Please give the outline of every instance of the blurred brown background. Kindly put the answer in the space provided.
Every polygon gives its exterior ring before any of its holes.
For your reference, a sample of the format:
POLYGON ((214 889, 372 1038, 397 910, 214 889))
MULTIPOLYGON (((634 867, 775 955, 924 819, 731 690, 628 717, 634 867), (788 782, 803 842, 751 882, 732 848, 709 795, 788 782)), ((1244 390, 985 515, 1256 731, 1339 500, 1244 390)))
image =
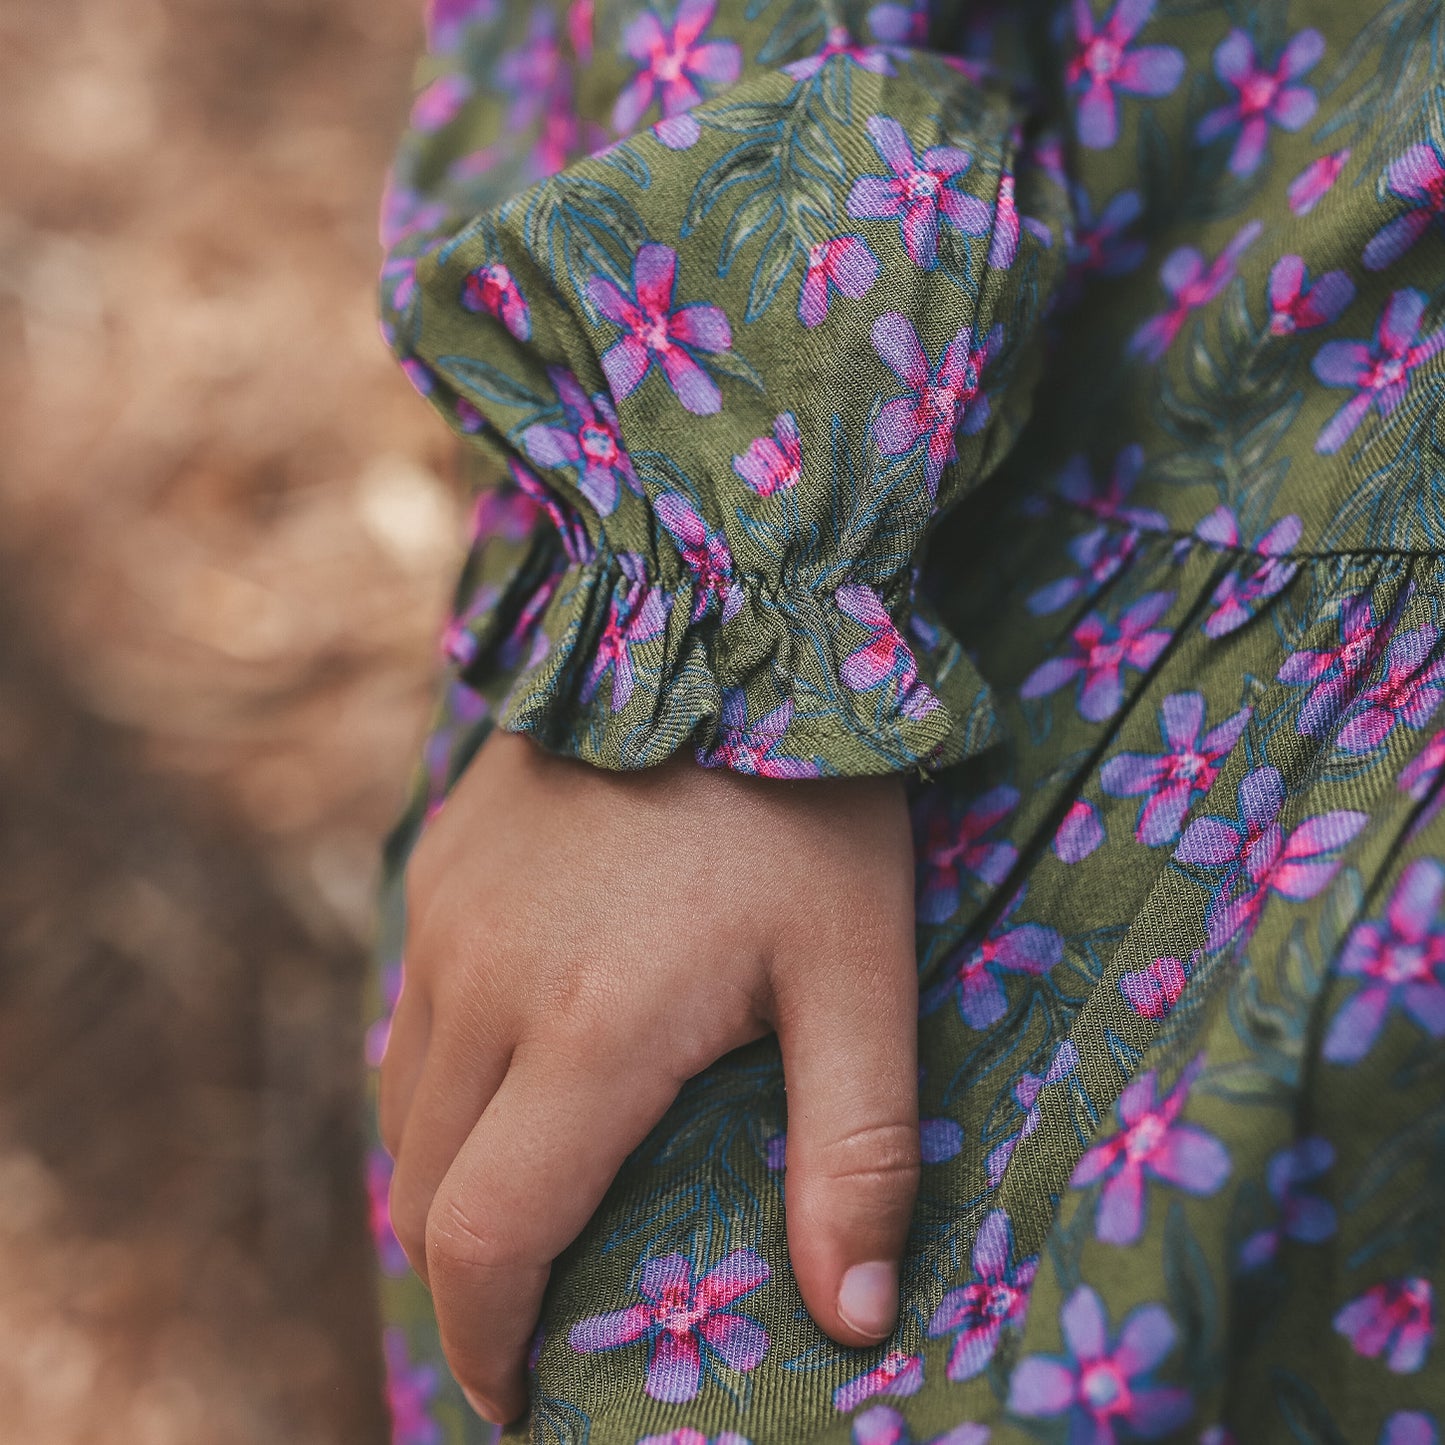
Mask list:
POLYGON ((419 0, 11 0, 0 5, 0 1328, 0 1439, 35 1445, 253 1445, 383 1440, 356 1139, 361 986, 378 840, 399 804, 424 717, 438 621, 459 556, 460 521, 443 432, 389 362, 374 327, 375 208, 419 44, 419 0))

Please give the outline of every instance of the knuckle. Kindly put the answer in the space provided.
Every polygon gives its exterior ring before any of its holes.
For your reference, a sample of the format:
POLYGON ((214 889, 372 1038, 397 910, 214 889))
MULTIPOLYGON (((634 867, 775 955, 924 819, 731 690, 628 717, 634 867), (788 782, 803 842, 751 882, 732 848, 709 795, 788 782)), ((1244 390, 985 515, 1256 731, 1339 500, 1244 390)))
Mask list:
POLYGON ((432 1204, 424 1223, 425 1252, 429 1271, 444 1277, 492 1271, 505 1265, 509 1257, 508 1248, 499 1235, 477 1219, 476 1215, 458 1200, 448 1194, 439 1194, 432 1204))
POLYGON ((903 1123, 864 1125, 833 1141, 824 1152, 821 1173, 832 1183, 899 1194, 916 1188, 921 1172, 921 1149, 917 1126, 903 1123))

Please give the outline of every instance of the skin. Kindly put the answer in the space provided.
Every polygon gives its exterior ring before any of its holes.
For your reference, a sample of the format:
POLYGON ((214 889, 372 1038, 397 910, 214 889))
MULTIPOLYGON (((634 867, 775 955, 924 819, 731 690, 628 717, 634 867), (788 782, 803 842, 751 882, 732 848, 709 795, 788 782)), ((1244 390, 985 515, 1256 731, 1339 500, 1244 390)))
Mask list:
POLYGON ((683 1082, 731 1050, 776 1030, 782 1050, 788 1102, 786 1219, 791 1260, 805 1304, 824 1332, 846 1346, 874 1345, 890 1331, 897 1308, 896 1275, 919 1177, 912 841, 900 778, 780 781, 700 768, 685 754, 649 771, 616 774, 546 753, 524 736, 496 731, 490 736, 420 840, 407 871, 406 977, 381 1074, 381 1133, 396 1162, 391 1199, 394 1228, 413 1266, 431 1288, 447 1360, 480 1415, 502 1423, 526 1409, 525 1359, 553 1259, 581 1232, 624 1160, 668 1109, 683 1082), (849 1267, 878 1262, 890 1269, 886 1315, 859 1329, 839 1312, 839 1288, 849 1267))

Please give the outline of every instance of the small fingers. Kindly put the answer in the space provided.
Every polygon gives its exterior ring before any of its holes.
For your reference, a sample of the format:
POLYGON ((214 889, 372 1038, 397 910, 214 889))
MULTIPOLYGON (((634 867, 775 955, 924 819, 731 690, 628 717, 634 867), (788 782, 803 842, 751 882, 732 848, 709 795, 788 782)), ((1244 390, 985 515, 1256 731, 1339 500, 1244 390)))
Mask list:
POLYGON ((427 1259, 437 1317, 448 1362, 480 1414, 499 1423, 514 1419, 527 1407, 524 1362, 553 1260, 581 1233, 628 1154, 640 1144, 676 1097, 677 1081, 639 1066, 636 1057, 576 1059, 538 1043, 529 1052, 519 1047, 506 1078, 462 1148, 436 1196, 427 1228, 427 1259))
POLYGON ((843 990, 800 998, 793 1008, 781 1000, 779 1031, 787 1089, 786 1214, 790 1254, 804 1302, 821 1329, 841 1343, 856 1346, 876 1343, 890 1334, 898 1318, 898 1268, 907 1236, 920 1173, 916 1060, 916 975, 910 938, 905 955, 896 944, 887 945, 891 956, 840 973, 858 980, 856 997, 843 996, 843 990))

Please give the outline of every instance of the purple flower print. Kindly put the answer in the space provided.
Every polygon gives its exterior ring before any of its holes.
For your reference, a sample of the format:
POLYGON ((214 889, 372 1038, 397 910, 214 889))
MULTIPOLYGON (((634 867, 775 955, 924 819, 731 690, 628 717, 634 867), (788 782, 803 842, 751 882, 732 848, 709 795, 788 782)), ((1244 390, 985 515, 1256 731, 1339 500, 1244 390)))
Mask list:
POLYGON ((368 1151, 366 1165, 366 1182, 368 1198, 368 1219, 370 1232, 383 1272, 393 1276, 403 1276, 410 1267, 392 1225, 389 1198, 393 1167, 390 1157, 385 1150, 373 1147, 368 1151))
POLYGON ((1266 1167, 1266 1186, 1279 1211, 1276 1222, 1248 1237, 1240 1247, 1239 1266, 1246 1271, 1262 1267, 1275 1259, 1284 1238, 1305 1244, 1318 1244, 1332 1237, 1337 1227, 1336 1212, 1330 1203, 1306 1191, 1304 1187, 1328 1171, 1335 1163, 1335 1150, 1327 1139, 1311 1135, 1274 1154, 1266 1167))
POLYGON ((1382 628, 1367 594, 1360 593, 1341 601, 1339 614, 1340 644, 1319 650, 1307 649, 1292 653, 1281 666, 1276 678, 1286 684, 1311 688, 1302 705, 1296 725, 1300 736, 1319 738, 1335 726, 1346 703, 1357 692, 1357 680, 1372 667, 1382 643, 1382 628))
POLYGON ((801 443, 796 418, 792 412, 785 412, 775 418, 772 437, 758 438, 751 442, 744 454, 733 456, 733 471, 759 495, 768 497, 777 491, 791 489, 801 477, 802 465, 801 443))
POLYGON ((610 602, 608 617, 582 692, 582 701, 589 702, 595 697, 603 680, 612 673, 610 709, 614 714, 626 706, 634 690, 635 678, 632 654, 634 647, 663 635, 673 599, 659 587, 639 576, 626 578, 619 583, 610 602))
POLYGON ((1097 26, 1088 0, 1073 0, 1072 10, 1078 47, 1067 63, 1066 76, 1070 92, 1078 96, 1077 132, 1081 144, 1092 149, 1112 148, 1119 134, 1117 94, 1160 98, 1173 92, 1187 69, 1184 55, 1176 48, 1165 46, 1128 47, 1152 16, 1156 0, 1118 0, 1108 18, 1097 26))
POLYGON ((439 131, 451 123, 461 111, 473 91, 473 84, 469 77, 460 72, 451 72, 437 78, 417 95, 411 109, 409 124, 423 134, 439 131))
POLYGON ((942 1118, 920 1119, 920 1148, 922 1163, 935 1164, 949 1161, 962 1152, 964 1138, 961 1126, 952 1119, 942 1118))
POLYGON ((1175 844, 1180 835, 1184 818, 1192 804, 1213 786, 1225 758, 1233 750, 1249 720, 1250 708, 1242 708, 1205 733, 1206 705, 1204 697, 1195 691, 1169 694, 1159 706, 1158 727, 1166 751, 1156 754, 1125 752, 1110 758, 1100 771, 1101 788, 1112 797, 1144 797, 1134 832, 1138 841, 1151 847, 1175 844))
POLYGON ((854 691, 866 692, 896 682, 899 709, 905 717, 916 720, 935 710, 940 704, 930 689, 919 680, 914 655, 898 631, 886 609, 871 588, 861 584, 846 584, 836 589, 835 600, 840 611, 872 634, 871 640, 850 653, 843 663, 840 674, 845 685, 854 691))
POLYGON ((1254 221, 1244 225, 1215 260, 1207 266, 1199 250, 1187 246, 1176 249, 1165 259, 1160 272, 1161 284, 1172 300, 1169 309, 1148 319, 1136 330, 1129 344, 1132 350, 1152 361, 1162 359, 1191 313, 1212 301, 1235 276, 1239 258, 1263 231, 1262 223, 1254 221))
POLYGON ((817 777, 820 771, 819 761, 795 757, 782 752, 782 745, 792 719, 793 702, 786 698, 781 705, 751 725, 747 721, 746 693, 740 688, 724 689, 716 741, 710 749, 699 744, 695 752, 697 763, 705 767, 724 767, 736 772, 768 777, 792 778, 817 777))
POLYGON ((886 50, 873 46, 859 46, 846 28, 840 24, 828 27, 823 46, 813 54, 782 66, 782 71, 797 81, 813 79, 834 56, 842 56, 851 63, 875 75, 892 76, 895 72, 892 60, 886 50))
POLYGON ((1174 599, 1172 593, 1154 591, 1135 602, 1114 622, 1098 612, 1091 612, 1072 630, 1065 655, 1044 662, 1027 677, 1019 691, 1025 700, 1046 696, 1077 680, 1079 684, 1078 711, 1090 723, 1103 722, 1117 713, 1123 702, 1123 672, 1126 667, 1145 672, 1158 660, 1172 634, 1153 625, 1167 612, 1174 599))
POLYGON ((509 464, 509 470, 519 489, 537 505, 550 519, 557 533, 568 562, 579 565, 591 560, 596 552, 580 519, 572 508, 558 498, 555 493, 514 457, 509 464))
POLYGON ((561 81, 565 87, 566 75, 565 64, 556 31, 556 16, 551 7, 537 6, 530 14, 526 37, 517 46, 502 53, 497 62, 495 73, 495 88, 510 101, 505 124, 512 133, 524 133, 544 119, 561 81))
POLYGON ((1129 506, 1128 498, 1138 480, 1144 466, 1144 452, 1136 443, 1120 449, 1107 482, 1101 485, 1096 481, 1086 458, 1081 454, 1074 455, 1062 468, 1055 482, 1055 489, 1062 500, 1105 521, 1122 523, 1142 531, 1167 531, 1169 523, 1160 511, 1129 506))
POLYGON ((1341 1308, 1334 1317, 1334 1329, 1349 1341, 1356 1354, 1368 1358, 1383 1357, 1388 1368, 1396 1374, 1413 1373, 1423 1367, 1434 1333, 1432 1284, 1424 1277, 1405 1277, 1378 1284, 1341 1308))
POLYGON ((1410 208, 1380 229, 1365 247, 1363 261, 1367 270, 1376 271, 1385 269, 1412 248, 1431 226, 1445 223, 1445 155, 1433 140, 1426 143, 1413 145, 1387 167, 1385 177, 1388 190, 1399 199, 1408 203, 1410 208))
POLYGON ((382 993, 382 1007, 379 1014, 367 1029, 365 1040, 365 1061, 368 1067, 374 1069, 380 1066, 388 1043, 391 1026, 404 982, 404 970, 400 961, 386 962, 381 969, 380 981, 382 993))
POLYGON ((1001 884, 1017 859, 1017 848, 1010 842, 995 840, 992 835, 1019 804, 1018 789, 1001 784, 971 802, 961 818, 955 820, 944 803, 936 801, 944 790, 930 790, 924 795, 930 804, 928 812, 920 814, 917 847, 919 881, 917 915, 925 923, 944 923, 956 910, 965 881, 977 879, 991 889, 1001 884))
POLYGON ((997 1187, 1019 1142, 1033 1134, 1041 1124, 1041 1110, 1038 1100, 1044 1087, 1058 1082, 1073 1072, 1079 1061, 1078 1049, 1072 1041, 1065 1040, 1056 1051, 1045 1074, 1041 1075, 1026 1071, 1020 1075, 1011 1092, 1015 1103, 1025 1114, 1021 1126, 992 1149, 986 1158, 985 1167, 990 1186, 997 1187))
POLYGON ((602 392, 589 397, 579 380, 566 368, 551 366, 546 370, 562 406, 564 426, 535 423, 521 432, 522 447, 531 461, 540 466, 576 468, 579 489, 601 516, 610 515, 617 505, 621 483, 640 496, 642 490, 628 455, 622 446, 619 423, 610 398, 602 392))
POLYGON ((1335 322, 1355 296, 1355 286, 1347 273, 1341 270, 1327 272, 1311 284, 1308 270, 1300 256, 1284 255, 1272 268, 1268 282, 1268 296, 1271 309, 1268 331, 1275 336, 1285 336, 1335 322))
POLYGON ((1386 1421, 1377 1445, 1438 1445, 1438 1433, 1432 1416, 1420 1411, 1396 1411, 1386 1421))
POLYGON ((1120 993, 1140 1017, 1157 1021, 1167 1016, 1183 993, 1189 978, 1197 965, 1200 956, 1197 951, 1187 962, 1171 957, 1156 958, 1141 969, 1124 971, 1119 978, 1120 993))
POLYGON ((1127 233, 1142 216, 1143 206, 1139 193, 1134 190, 1120 191, 1110 198, 1096 218, 1087 192, 1082 185, 1076 185, 1072 191, 1075 207, 1075 225, 1067 244, 1069 299, 1076 299, 1084 281, 1091 275, 1113 278, 1129 274, 1143 264, 1148 247, 1142 240, 1127 233))
POLYGON ((1005 973, 1046 974, 1063 958, 1063 939, 1055 929, 1036 922, 1017 924, 1010 922, 1024 900, 1026 889, 1020 889, 988 934, 978 943, 967 943, 945 965, 945 976, 924 996, 923 1012, 932 1012, 949 994, 955 995, 959 1012, 967 1026, 980 1031, 998 1022, 1008 1011, 1008 997, 1003 978, 1005 973))
POLYGON ((1077 863, 1088 857, 1105 842, 1105 828, 1094 805, 1080 798, 1071 805, 1055 834, 1051 846, 1056 857, 1066 864, 1077 863))
POLYGON ((1441 632, 1432 624, 1396 633, 1386 645, 1380 664, 1384 674, 1366 684, 1350 705, 1336 739, 1338 749, 1356 755, 1372 752, 1389 737, 1398 723, 1417 730, 1431 719, 1445 691, 1445 659, 1436 651, 1441 632))
POLYGON ((1230 1156, 1221 1141, 1196 1125, 1178 1122, 1191 1088, 1204 1064, 1201 1056, 1189 1063, 1164 1099, 1156 1099, 1158 1079, 1153 1069, 1140 1074, 1124 1088, 1118 1104, 1121 1130, 1090 1148, 1079 1161, 1070 1182, 1075 1189, 1103 1180, 1095 1221, 1095 1237, 1103 1242, 1127 1246, 1138 1241, 1145 1227, 1145 1179, 1152 1179, 1195 1196, 1211 1196, 1223 1186, 1230 1172, 1230 1156))
POLYGON ((750 1372, 761 1362, 769 1345, 767 1331, 750 1316, 730 1310, 731 1305, 769 1280, 770 1267, 754 1250, 742 1249, 728 1255, 706 1273, 695 1279, 691 1263, 680 1253, 649 1260, 643 1267, 637 1288, 647 1302, 582 1320, 571 1329, 569 1339, 573 1349, 580 1352, 608 1351, 646 1338, 650 1346, 645 1391, 651 1398, 674 1404, 694 1399, 700 1391, 704 1359, 711 1365, 713 1355, 734 1371, 750 1372))
POLYGON ((693 579, 695 593, 691 621, 698 621, 716 601, 721 600, 721 620, 726 623, 737 614, 742 604, 742 588, 733 575, 733 558, 725 535, 721 529, 710 528, 688 499, 678 492, 661 492, 654 500, 653 510, 672 538, 693 579))
POLYGON ((1045 585, 1027 598, 1028 609, 1037 616, 1055 612, 1086 595, 1095 595, 1121 570, 1137 550, 1141 534, 1135 529, 1119 530, 1103 524, 1078 535, 1069 542, 1068 553, 1080 569, 1078 573, 1045 585))
POLYGON ((1121 1428, 1133 1438, 1152 1440, 1171 1434, 1187 1421, 1195 1407, 1188 1389, 1155 1385, 1151 1374, 1176 1346, 1177 1330, 1164 1307, 1154 1304, 1138 1307, 1126 1317, 1112 1341, 1104 1304, 1093 1288, 1085 1284, 1070 1295, 1061 1309, 1060 1324, 1067 1356, 1029 1355, 1015 1367, 1010 1383, 1008 1409, 1027 1418, 1069 1417, 1069 1439, 1090 1445, 1116 1445, 1121 1428))
MULTIPOLYGON (((913 1437, 906 1420, 900 1413, 888 1406, 878 1405, 860 1413, 852 1423, 852 1445, 912 1445, 913 1437)), ((990 1435, 988 1427, 965 1421, 928 1441, 924 1445, 987 1445, 990 1435)))
POLYGON ((814 328, 827 318, 832 296, 837 293, 856 300, 865 296, 878 276, 879 262, 868 244, 859 236, 847 234, 814 244, 810 249, 799 297, 798 315, 804 326, 814 328))
POLYGON ((1309 164, 1287 187, 1287 198, 1291 211, 1296 215, 1308 214, 1335 183, 1350 157, 1350 148, 1321 156, 1309 164))
POLYGON ((987 204, 956 189, 973 162, 968 152, 949 146, 931 147, 919 159, 902 125, 890 116, 872 115, 865 124, 874 146, 892 174, 862 176, 854 181, 847 201, 847 213, 855 219, 898 220, 901 240, 912 262, 923 270, 936 267, 940 219, 946 220, 963 234, 977 237, 989 234, 993 212, 987 204))
POLYGON ((492 19, 498 10, 498 0, 429 0, 426 10, 427 48, 434 53, 441 53, 453 49, 468 26, 492 19))
MULTIPOLYGON (((1288 556, 1299 541, 1303 525, 1297 515, 1291 514, 1274 523, 1250 549, 1264 560, 1250 571, 1230 571, 1221 579, 1211 598, 1212 610, 1202 626, 1207 637, 1216 638, 1225 636, 1244 625, 1255 615, 1262 604, 1282 591, 1299 571, 1299 562, 1288 556)), ((1221 506, 1196 526, 1195 535, 1208 545, 1224 549, 1241 549, 1242 541, 1236 516, 1229 508, 1221 506)))
POLYGON ((996 325, 976 350, 973 329, 965 325, 944 350, 936 366, 931 368, 912 321, 901 312, 891 311, 879 315, 872 328, 872 340, 879 356, 908 391, 884 404, 873 425, 874 439, 882 455, 891 457, 905 455, 922 441, 925 449, 924 469, 930 500, 935 496, 943 468, 957 458, 956 434, 975 435, 985 427, 990 414, 990 399, 981 389, 981 372, 1002 344, 1002 328, 996 325))
POLYGON ((1195 818, 1186 829, 1173 855, 1174 860, 1213 875, 1211 900, 1206 913, 1207 947, 1214 950, 1251 937, 1270 894, 1297 902, 1315 897, 1328 883, 1340 865, 1336 854, 1362 830, 1369 818, 1364 812, 1342 810, 1309 817, 1288 833, 1279 822, 1286 796, 1279 769, 1266 765, 1249 772, 1238 785, 1238 812, 1233 819, 1212 815, 1195 818))
POLYGON ((462 303, 468 311, 488 314, 501 321, 511 335, 519 341, 528 341, 531 336, 530 308, 508 267, 498 261, 477 267, 466 276, 463 286, 462 303))
POLYGON ((1410 795, 1416 802, 1423 801, 1430 795, 1445 765, 1445 730, 1435 734, 1401 772, 1398 781, 1399 788, 1410 795))
POLYGON ((683 1427, 664 1433, 640 1438, 636 1445, 751 1445, 746 1438, 736 1432, 726 1431, 710 1439, 700 1431, 692 1427, 683 1427))
POLYGON ((393 1445, 438 1445, 442 1437, 440 1427, 430 1414, 430 1406, 438 1387, 438 1371, 434 1365, 410 1363, 405 1332, 400 1327, 390 1327, 385 1331, 383 1343, 386 1375, 385 1394, 391 1420, 393 1445))
POLYGON ((1196 139, 1204 144, 1237 130, 1238 134, 1229 161, 1229 170, 1239 177, 1252 176, 1263 160, 1270 124, 1290 132, 1299 131, 1314 115, 1318 101, 1311 87, 1295 83, 1319 62, 1326 44, 1319 32, 1309 28, 1296 33, 1282 50, 1271 70, 1259 65, 1253 40, 1244 30, 1233 29, 1214 51, 1214 69, 1219 80, 1236 91, 1234 99, 1206 115, 1196 127, 1196 139))
POLYGON ((1411 371, 1445 347, 1445 327, 1422 338, 1418 334, 1426 302, 1425 294, 1411 287, 1393 292, 1381 316, 1373 343, 1341 340, 1326 342, 1315 355, 1311 366, 1316 378, 1326 386, 1354 389, 1355 393, 1323 428, 1314 447, 1320 454, 1332 454, 1340 450, 1372 408, 1382 417, 1388 417, 1408 393, 1411 371))
POLYGON ((632 295, 625 294, 608 279, 594 275, 588 283, 588 296, 601 315, 624 332, 602 355, 602 367, 617 401, 629 397, 656 364, 683 407, 692 414, 707 415, 718 412, 723 404, 718 386, 697 362, 696 353, 726 353, 732 346, 731 328, 723 310, 704 301, 674 307, 677 261, 676 250, 659 242, 644 243, 633 260, 632 295))
MULTIPOLYGON (((1016 178, 1012 171, 1006 169, 1001 173, 995 208, 993 229, 987 263, 993 269, 1008 270, 1016 257, 1022 230, 1027 230, 1043 247, 1051 247, 1053 240, 1052 232, 1047 224, 1033 217, 1019 215, 1016 203, 1016 178)), ((1021 143, 1021 138, 1016 131, 1012 139, 1016 145, 1021 143)))
POLYGON ((620 135, 632 131, 656 99, 665 119, 693 107, 702 99, 703 90, 735 83, 741 71, 741 51, 733 40, 703 41, 701 37, 715 16, 716 0, 680 0, 670 30, 654 10, 645 10, 627 24, 622 37, 623 50, 641 67, 618 97, 612 112, 612 125, 620 135))
POLYGON ((880 1395, 909 1396, 917 1393, 923 1385, 924 1369, 923 1356, 892 1350, 875 1366, 846 1381, 835 1390, 833 1397, 834 1409, 841 1413, 849 1412, 866 1400, 880 1395))
POLYGON ((916 46, 927 40, 930 11, 924 0, 910 0, 906 3, 897 3, 893 0, 886 0, 868 10, 867 18, 870 32, 878 42, 891 45, 916 46))
POLYGON ((1357 989, 1336 1013, 1324 1040, 1323 1055, 1336 1064, 1355 1064, 1373 1048, 1390 1010, 1397 1009, 1409 1016, 1431 1039, 1445 1038, 1445 917, 1441 914, 1445 892, 1445 866, 1433 858, 1419 858, 1410 863, 1400 877, 1382 917, 1357 924, 1340 954, 1338 974, 1358 980, 1357 989))
POLYGON ((1038 1267, 1037 1255, 1014 1261, 1014 1234, 1006 1211, 994 1209, 985 1217, 971 1255, 975 1282, 945 1294, 926 1328, 929 1338, 954 1335, 946 1376, 955 1383, 971 1379, 983 1371, 994 1354, 1004 1329, 1021 1329, 1027 1310, 1030 1291, 1038 1267))

